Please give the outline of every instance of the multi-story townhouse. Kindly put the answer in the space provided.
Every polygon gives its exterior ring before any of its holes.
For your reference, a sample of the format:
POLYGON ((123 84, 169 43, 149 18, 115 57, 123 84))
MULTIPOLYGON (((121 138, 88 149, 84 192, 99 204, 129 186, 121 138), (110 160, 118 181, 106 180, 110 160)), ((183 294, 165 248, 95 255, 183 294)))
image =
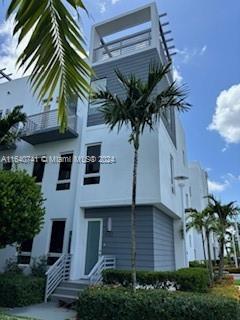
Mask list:
MULTIPOLYGON (((28 117, 22 136, 15 149, 1 151, 0 155, 29 156, 39 156, 39 161, 18 164, 19 169, 25 169, 36 177, 36 181, 40 184, 45 198, 46 215, 43 229, 34 239, 23 244, 22 253, 18 260, 23 264, 29 264, 30 258, 46 255, 50 264, 67 254, 71 254, 70 280, 76 280, 89 277, 101 257, 109 256, 113 257, 117 268, 128 269, 130 265, 131 242, 130 233, 130 216, 133 155, 132 146, 128 143, 129 131, 125 126, 119 133, 115 130, 111 133, 104 123, 103 118, 97 106, 88 101, 69 101, 69 117, 68 128, 64 134, 59 133, 57 121, 57 98, 56 93, 49 104, 45 101, 39 102, 33 97, 26 78, 22 78, 0 84, 0 109, 3 113, 17 105, 22 105, 28 117), (101 157, 101 162, 83 163, 86 156, 101 157), (69 158, 67 162, 45 161, 57 156, 69 158)), ((188 176, 187 154, 184 133, 177 112, 171 110, 163 114, 162 119, 152 132, 146 130, 142 136, 139 157, 137 196, 137 268, 147 270, 174 270, 188 265, 186 251, 184 223, 185 195, 189 196, 189 182, 178 181, 188 176)), ((122 95, 123 91, 117 80, 115 72, 116 67, 124 74, 134 73, 142 78, 147 79, 149 64, 153 62, 164 64, 170 62, 170 54, 155 2, 93 26, 90 44, 90 61, 95 72, 95 77, 92 81, 92 86, 107 88, 115 94, 122 95)), ((11 247, 0 251, 0 263, 2 268, 6 258, 15 254, 15 249, 11 247)), ((171 83, 173 80, 171 71, 165 79, 165 84, 171 83)))
MULTIPOLYGON (((198 162, 192 162, 189 166, 189 177, 190 203, 190 207, 198 211, 202 211, 207 207, 208 203, 207 195, 209 194, 208 187, 208 175, 206 171, 202 169, 198 162)), ((187 239, 187 243, 189 254, 189 261, 198 260, 204 260, 204 254, 202 238, 201 233, 196 231, 194 228, 189 231, 189 238, 187 239)), ((216 237, 213 233, 211 233, 210 242, 211 253, 212 259, 216 261, 218 258, 218 245, 216 237)), ((204 234, 205 244, 205 251, 207 255, 207 245, 206 240, 204 234)))

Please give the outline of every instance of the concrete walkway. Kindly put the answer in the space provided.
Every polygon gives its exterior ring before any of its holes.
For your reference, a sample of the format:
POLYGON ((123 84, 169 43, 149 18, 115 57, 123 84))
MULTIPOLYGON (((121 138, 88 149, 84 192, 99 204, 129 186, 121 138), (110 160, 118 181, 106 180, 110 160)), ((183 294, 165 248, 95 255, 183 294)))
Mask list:
POLYGON ((49 302, 48 303, 44 303, 33 305, 27 307, 10 309, 6 312, 11 315, 18 316, 33 318, 39 320, 71 320, 76 319, 76 312, 72 310, 67 309, 58 307, 59 306, 55 303, 49 302))
POLYGON ((230 274, 235 277, 233 278, 236 280, 240 280, 240 274, 230 274))

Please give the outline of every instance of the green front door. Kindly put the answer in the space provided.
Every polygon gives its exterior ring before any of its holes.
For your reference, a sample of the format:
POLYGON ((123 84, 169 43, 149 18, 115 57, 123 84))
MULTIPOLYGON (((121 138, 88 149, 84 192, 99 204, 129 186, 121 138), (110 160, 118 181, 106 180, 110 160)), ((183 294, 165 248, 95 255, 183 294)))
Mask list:
POLYGON ((101 230, 101 221, 94 221, 96 220, 90 221, 89 219, 88 223, 87 240, 86 252, 85 269, 85 275, 88 275, 91 271, 95 264, 97 263, 100 252, 99 253, 100 248, 101 230))

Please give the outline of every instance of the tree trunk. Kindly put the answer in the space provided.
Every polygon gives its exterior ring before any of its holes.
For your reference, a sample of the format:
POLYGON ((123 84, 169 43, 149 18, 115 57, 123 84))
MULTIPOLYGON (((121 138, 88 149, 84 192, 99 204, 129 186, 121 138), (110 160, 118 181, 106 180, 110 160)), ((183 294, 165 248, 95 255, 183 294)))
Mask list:
POLYGON ((203 251, 205 263, 206 265, 206 260, 207 260, 206 256, 205 243, 203 229, 202 229, 201 233, 202 239, 203 251))
POLYGON ((218 275, 219 279, 222 279, 223 275, 224 265, 224 246, 225 242, 224 238, 221 238, 220 241, 220 251, 219 258, 220 256, 219 266, 219 270, 218 275))
POLYGON ((136 282, 137 284, 136 277, 136 196, 137 176, 138 154, 138 148, 134 147, 134 159, 133 174, 132 193, 132 197, 131 216, 131 238, 132 242, 131 253, 131 257, 132 277, 132 283, 133 291, 136 291, 136 282))
POLYGON ((210 240, 210 232, 208 231, 206 231, 207 248, 208 254, 208 265, 209 273, 210 285, 212 285, 213 279, 213 270, 212 259, 211 255, 210 240))

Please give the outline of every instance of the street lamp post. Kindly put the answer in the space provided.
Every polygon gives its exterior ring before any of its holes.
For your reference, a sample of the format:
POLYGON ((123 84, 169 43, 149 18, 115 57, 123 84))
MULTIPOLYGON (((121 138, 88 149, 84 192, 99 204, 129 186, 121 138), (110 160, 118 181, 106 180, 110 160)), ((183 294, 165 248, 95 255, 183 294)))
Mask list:
POLYGON ((177 176, 174 178, 178 183, 178 185, 180 189, 181 198, 182 212, 183 233, 183 248, 184 266, 188 266, 187 248, 186 245, 186 221, 185 214, 184 197, 184 193, 185 181, 189 179, 188 178, 187 176, 177 176))

